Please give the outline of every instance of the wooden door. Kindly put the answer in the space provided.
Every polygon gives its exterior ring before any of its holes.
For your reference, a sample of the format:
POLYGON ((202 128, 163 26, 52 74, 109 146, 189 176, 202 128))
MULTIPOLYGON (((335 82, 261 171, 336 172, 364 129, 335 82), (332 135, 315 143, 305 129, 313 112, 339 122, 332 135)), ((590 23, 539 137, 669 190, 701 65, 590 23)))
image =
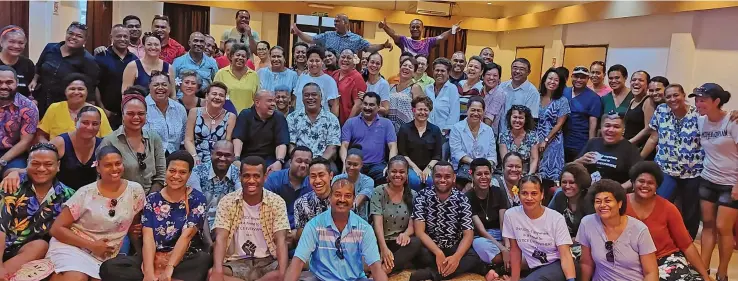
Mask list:
POLYGON ((87 7, 86 22, 88 29, 88 38, 85 47, 91 54, 95 48, 99 46, 109 46, 111 43, 110 38, 110 34, 112 27, 112 1, 87 1, 87 7))
MULTIPOLYGON (((576 66, 583 66, 589 68, 594 61, 601 61, 606 62, 607 51, 608 45, 602 45, 598 46, 566 46, 564 50, 563 66, 566 67, 571 73, 576 66)), ((571 86, 571 79, 568 79, 568 86, 571 86)))
POLYGON ((543 63, 543 57, 544 49, 541 45, 541 47, 518 47, 516 50, 516 58, 526 58, 530 62, 531 66, 530 73, 527 80, 537 87, 538 87, 542 75, 543 63))
MULTIPOLYGON (((21 27, 25 32, 28 37, 29 30, 29 1, 0 1, 0 28, 4 27, 8 25, 15 25, 21 27)), ((28 56, 28 42, 24 51, 24 56, 28 56)))

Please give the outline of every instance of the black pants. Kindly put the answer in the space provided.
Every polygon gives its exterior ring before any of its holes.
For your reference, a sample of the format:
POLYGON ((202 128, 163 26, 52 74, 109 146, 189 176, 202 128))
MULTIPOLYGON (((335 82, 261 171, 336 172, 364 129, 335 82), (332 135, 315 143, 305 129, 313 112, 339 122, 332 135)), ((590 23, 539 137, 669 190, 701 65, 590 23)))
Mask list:
MULTIPOLYGON (((103 263, 100 268, 100 273, 101 281, 141 281, 144 277, 142 270, 143 257, 139 255, 133 256, 119 256, 103 263)), ((201 281, 206 280, 208 272, 212 265, 212 258, 207 252, 200 252, 190 255, 186 255, 183 259, 174 269, 172 278, 187 281, 201 281)))
POLYGON ((578 155, 579 157, 580 150, 575 149, 571 148, 565 148, 565 162, 568 163, 572 162, 577 159, 578 155))
POLYGON ((410 243, 403 247, 399 245, 393 240, 386 240, 385 242, 390 250, 393 254, 394 258, 394 265, 393 272, 399 272, 405 269, 412 268, 413 262, 421 248, 422 248, 422 244, 419 238, 414 236, 410 238, 410 243))
MULTIPOLYGON (((484 275, 485 273, 483 269, 484 267, 479 257, 472 247, 470 247, 461 259, 458 266, 454 272, 447 276, 443 277, 438 271, 435 259, 435 255, 426 248, 422 247, 419 252, 416 259, 418 261, 420 270, 416 271, 411 275, 410 280, 423 280, 430 279, 434 281, 446 280, 451 279, 463 273, 476 273, 484 275), (425 272, 431 272, 431 276, 419 276, 425 272)), ((458 244, 451 248, 443 249, 442 250, 446 257, 455 254, 458 248, 458 244)))

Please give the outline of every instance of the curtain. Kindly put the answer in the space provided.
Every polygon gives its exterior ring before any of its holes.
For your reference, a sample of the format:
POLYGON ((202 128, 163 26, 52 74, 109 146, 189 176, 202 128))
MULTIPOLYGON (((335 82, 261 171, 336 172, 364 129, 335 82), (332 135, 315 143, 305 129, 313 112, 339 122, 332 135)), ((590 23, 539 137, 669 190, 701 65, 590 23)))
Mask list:
POLYGON ((169 17, 170 21, 169 23, 171 28, 170 37, 173 38, 181 44, 187 49, 189 49, 189 45, 188 43, 190 34, 196 31, 202 32, 204 34, 209 34, 210 30, 210 7, 206 7, 190 5, 169 3, 165 2, 163 11, 165 15, 169 17))
MULTIPOLYGON (((436 58, 443 57, 450 59, 455 52, 460 51, 465 52, 467 40, 467 30, 463 29, 458 29, 455 35, 451 33, 447 40, 440 43, 430 50, 428 61, 429 66, 426 72, 432 76, 433 68, 431 67, 432 63, 436 58)), ((424 38, 438 36, 450 29, 448 28, 443 28, 426 26, 424 30, 424 38)))
POLYGON ((85 47, 92 54, 95 47, 102 46, 109 46, 111 43, 109 38, 113 23, 112 22, 112 1, 87 1, 87 6, 86 23, 88 28, 86 44, 85 47))
MULTIPOLYGON (((29 1, 0 1, 0 28, 7 26, 12 24, 22 28, 28 38, 29 32, 29 1)), ((27 43, 23 55, 28 57, 28 45, 27 43)), ((35 61, 39 58, 30 58, 35 61)), ((44 44, 47 42, 40 42, 44 44)))
POLYGON ((349 26, 349 30, 354 33, 362 37, 363 37, 364 27, 364 21, 352 20, 350 20, 349 26))
MULTIPOLYGON (((278 19, 277 45, 278 45, 285 49, 285 61, 290 62, 292 54, 291 53, 290 39, 292 38, 291 29, 291 21, 293 16, 290 14, 280 13, 278 19)), ((265 37, 261 39, 266 40, 265 37)))

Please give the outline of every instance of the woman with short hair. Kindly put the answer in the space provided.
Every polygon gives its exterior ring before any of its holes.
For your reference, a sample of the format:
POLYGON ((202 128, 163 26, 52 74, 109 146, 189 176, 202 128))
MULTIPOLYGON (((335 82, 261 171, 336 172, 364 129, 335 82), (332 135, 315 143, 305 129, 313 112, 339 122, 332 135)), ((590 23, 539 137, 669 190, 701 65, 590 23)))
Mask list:
MULTIPOLYGON (((174 68, 167 62, 160 58, 162 50, 161 42, 162 38, 157 34, 150 32, 145 32, 141 39, 144 44, 145 55, 134 61, 128 63, 123 73, 122 84, 122 92, 131 86, 136 85, 148 88, 155 71, 160 72, 167 73, 169 77, 175 77, 174 72, 174 68)), ((176 98, 176 90, 172 82, 169 86, 169 94, 172 98, 176 98)))
POLYGON ((200 90, 200 86, 198 81, 200 81, 199 76, 195 71, 191 70, 181 70, 179 79, 181 80, 179 87, 182 95, 179 99, 178 97, 178 102, 183 105, 188 113, 192 108, 201 107, 203 103, 203 99, 197 96, 200 90))
POLYGON ((537 174, 539 160, 538 137, 535 130, 535 121, 532 116, 530 109, 522 105, 513 105, 506 115, 507 129, 500 132, 499 137, 499 151, 500 155, 507 155, 508 152, 515 152, 520 154, 523 159, 523 173, 528 174, 537 174))
POLYGON ((402 125, 397 135, 397 140, 398 154, 403 155, 409 164, 408 179, 409 186, 416 191, 426 187, 432 186, 432 168, 437 162, 441 160, 442 147, 444 140, 443 136, 439 127, 427 121, 430 113, 433 109, 433 103, 431 99, 426 96, 421 96, 413 99, 412 103, 414 120, 402 125))
POLYGON ((170 86, 173 82, 165 72, 153 71, 151 74, 149 88, 149 95, 145 98, 147 109, 146 128, 160 136, 164 147, 165 153, 169 154, 179 149, 184 139, 185 127, 187 117, 187 113, 185 107, 170 97, 170 86))
POLYGON ((188 114, 184 144, 185 149, 192 155, 195 160, 196 164, 211 162, 211 151, 213 150, 215 143, 221 140, 231 140, 236 121, 236 115, 224 109, 228 90, 227 86, 221 82, 213 82, 206 90, 206 101, 205 106, 196 108, 188 114))
POLYGON ((19 81, 16 90, 17 92, 29 98, 33 98, 29 89, 28 86, 34 77, 36 69, 34 64, 30 59, 23 55, 23 53, 26 49, 27 43, 26 33, 21 27, 14 25, 8 25, 1 29, 0 30, 0 65, 6 65, 12 67, 16 72, 19 81))

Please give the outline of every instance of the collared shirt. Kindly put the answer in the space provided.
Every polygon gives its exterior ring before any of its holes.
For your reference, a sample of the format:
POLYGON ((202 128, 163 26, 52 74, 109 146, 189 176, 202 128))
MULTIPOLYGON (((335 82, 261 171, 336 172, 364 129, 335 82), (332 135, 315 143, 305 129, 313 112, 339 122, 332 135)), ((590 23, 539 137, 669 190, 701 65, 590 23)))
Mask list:
POLYGON ((584 147, 589 139, 589 122, 591 117, 600 118, 602 115, 602 106, 601 99, 595 92, 588 88, 586 88, 580 93, 573 97, 573 88, 569 87, 564 90, 563 94, 569 101, 571 113, 567 120, 565 129, 563 129, 565 136, 565 147, 579 151, 584 147))
POLYGON ((530 110, 533 118, 538 118, 540 103, 540 94, 537 88, 530 82, 526 81, 517 88, 513 88, 512 79, 501 84, 497 87, 506 94, 505 113, 514 105, 522 105, 528 107, 530 110))
POLYGON ((229 65, 218 71, 215 76, 214 81, 222 82, 227 85, 229 94, 228 97, 236 108, 236 113, 240 112, 245 109, 251 107, 253 103, 254 94, 259 90, 259 78, 256 72, 250 69, 239 79, 233 73, 229 65))
POLYGON ((127 65, 132 61, 139 59, 136 55, 129 50, 122 59, 114 50, 113 47, 108 47, 106 51, 98 54, 94 57, 100 70, 99 81, 98 87, 100 91, 102 101, 105 108, 116 113, 121 113, 121 102, 122 96, 121 92, 122 84, 122 79, 123 73, 127 65))
POLYGON ((187 119, 187 113, 185 107, 177 101, 168 98, 168 109, 163 113, 162 113, 153 99, 150 95, 145 98, 148 110, 147 109, 146 128, 153 132, 156 132, 160 136, 166 151, 171 153, 178 150, 184 139, 184 135, 187 119))
POLYGON ((339 95, 339 122, 343 125, 350 116, 354 103, 358 98, 359 92, 366 92, 366 84, 359 72, 353 69, 346 75, 341 77, 341 70, 336 70, 332 75, 337 84, 339 95))
POLYGON ((3 125, 0 131, 0 149, 6 150, 11 148, 20 141, 21 136, 36 134, 37 127, 39 122, 39 113, 35 104, 28 98, 20 94, 16 94, 13 103, 3 107, 0 107, 0 121, 3 125))
MULTIPOLYGON (((68 74, 75 73, 84 74, 91 84, 87 87, 94 89, 98 81, 99 69, 94 57, 90 53, 83 49, 77 51, 65 57, 61 54, 61 48, 65 42, 47 44, 41 54, 36 64, 36 72, 39 76, 37 90, 35 90, 34 95, 39 102, 39 109, 43 113, 48 106, 52 103, 66 100, 65 90, 67 85, 64 85, 63 80, 68 74)), ((94 94, 88 94, 88 101, 94 101, 94 94)))
POLYGON ((449 143, 451 150, 451 162, 455 170, 458 169, 459 162, 465 155, 473 159, 480 158, 487 158, 495 167, 497 162, 497 153, 495 136, 492 128, 481 122, 475 139, 468 125, 467 120, 463 120, 456 123, 451 130, 450 134, 449 143))
POLYGON ((428 37, 418 40, 413 39, 410 37, 400 36, 400 46, 402 50, 410 53, 414 56, 420 54, 427 56, 429 57, 430 49, 435 46, 438 40, 438 36, 428 37))
POLYGON ((323 109, 320 110, 314 122, 311 121, 304 109, 301 111, 296 111, 288 115, 287 119, 287 123, 289 130, 290 143, 300 146, 305 146, 309 148, 315 156, 323 155, 326 149, 331 146, 340 146, 341 142, 340 138, 341 130, 338 119, 335 115, 323 109))
POLYGON ((233 138, 239 138, 243 143, 241 157, 251 156, 252 155, 259 156, 263 158, 270 157, 275 157, 275 150, 277 146, 289 144, 290 138, 286 119, 280 112, 276 111, 264 121, 259 117, 254 106, 245 110, 238 115, 235 127, 233 131, 233 138))
POLYGON ((319 44, 322 44, 327 49, 332 49, 340 52, 346 49, 350 49, 356 54, 360 51, 370 46, 369 42, 360 36, 350 31, 346 31, 346 33, 342 35, 337 33, 336 31, 330 31, 313 36, 313 41, 319 44))
POLYGON ((667 104, 660 104, 656 109, 649 123, 649 127, 658 132, 658 141, 657 152, 654 160, 661 168, 668 175, 682 179, 694 178, 700 175, 703 168, 704 152, 701 145, 701 134, 698 127, 699 114, 694 106, 687 104, 688 109, 686 115, 680 119, 674 115, 667 104))
POLYGON ((19 56, 17 61, 12 65, 8 65, 0 59, 0 65, 6 65, 12 67, 16 72, 16 76, 18 80, 16 91, 27 97, 31 94, 28 86, 34 77, 36 72, 36 67, 33 62, 28 58, 23 56, 19 56))
POLYGON ((139 40, 139 44, 135 46, 128 46, 128 50, 138 57, 144 57, 145 55, 145 46, 141 40, 139 40))
POLYGON ((323 199, 319 198, 317 194, 313 191, 310 192, 299 197, 294 203, 294 211, 295 229, 300 229, 305 227, 309 220, 315 217, 319 214, 329 209, 330 205, 330 195, 323 199))
POLYGON ((442 202, 438 197, 433 186, 420 190, 414 200, 414 207, 412 219, 422 221, 426 224, 425 231, 438 246, 443 249, 448 249, 453 247, 461 241, 463 230, 473 230, 471 207, 468 198, 456 189, 452 188, 451 193, 447 199, 442 202))
POLYGON ((141 133, 143 138, 145 150, 144 154, 145 158, 141 163, 145 165, 145 169, 141 170, 136 152, 130 146, 125 134, 124 125, 120 127, 104 138, 101 143, 100 147, 111 145, 117 148, 121 153, 124 167, 123 178, 141 184, 146 193, 149 192, 153 183, 156 182, 163 184, 165 181, 165 159, 162 141, 158 134, 144 128, 141 133))
POLYGON ((240 175, 240 168, 236 164, 231 164, 221 180, 216 176, 212 166, 212 162, 207 162, 194 167, 187 184, 191 187, 202 192, 206 199, 206 216, 208 223, 208 227, 213 228, 218 204, 222 197, 241 188, 240 175))
MULTIPOLYGON (((287 209, 284 200, 274 193, 268 190, 263 190, 263 194, 259 212, 259 219, 263 235, 270 253, 272 257, 277 257, 277 248, 274 237, 276 232, 290 229, 287 218, 287 209)), ((226 252, 226 260, 233 260, 236 256, 236 251, 231 246, 231 242, 237 231, 245 231, 238 229, 244 215, 243 207, 246 203, 242 197, 242 190, 237 190, 228 194, 222 198, 218 205, 218 210, 214 225, 214 228, 221 228, 229 231, 229 235, 226 252)))
POLYGON ((6 234, 5 245, 6 254, 9 249, 17 250, 27 243, 36 240, 42 239, 48 241, 49 231, 52 223, 62 211, 62 204, 70 198, 71 198, 75 191, 54 178, 52 187, 41 202, 37 200, 35 189, 30 179, 26 173, 20 173, 20 184, 18 190, 13 193, 0 192, 2 195, 0 202, 0 231, 6 234))
POLYGON ((305 85, 312 82, 317 84, 320 88, 322 100, 321 103, 323 111, 332 112, 328 101, 334 100, 339 98, 338 90, 336 82, 330 75, 324 73, 318 77, 314 77, 307 73, 299 76, 292 94, 295 102, 295 111, 302 111, 304 108, 302 92, 305 85))
POLYGON ((312 191, 312 187, 310 186, 308 177, 305 178, 299 188, 295 189, 290 182, 289 175, 290 169, 284 169, 270 173, 264 184, 264 188, 278 195, 286 202, 287 208, 287 214, 291 228, 291 229, 295 229, 294 209, 294 204, 297 198, 312 191))
POLYGON ((507 126, 507 124, 501 124, 500 119, 508 113, 504 111, 506 100, 506 93, 499 88, 501 87, 498 86, 486 93, 481 93, 484 95, 485 107, 485 112, 484 117, 493 121, 491 125, 497 136, 500 132, 500 126, 507 126))
POLYGON ((423 75, 419 78, 413 78, 414 83, 415 83, 421 86, 421 88, 425 88, 425 87, 434 83, 435 83, 435 79, 429 76, 425 73, 423 73, 423 75))
POLYGON ((219 69, 217 63, 213 58, 208 56, 203 53, 199 64, 192 58, 190 53, 188 52, 183 55, 175 59, 172 65, 174 67, 175 75, 175 79, 179 79, 181 71, 188 70, 196 71, 200 79, 201 89, 207 88, 212 82, 214 77, 219 69))
MULTIPOLYGON (((370 199, 373 193, 374 184, 374 180, 370 177, 364 174, 360 173, 358 178, 354 185, 355 192, 355 196, 364 195, 369 199, 370 199)), ((364 219, 368 221, 368 206, 370 200, 366 200, 365 202, 359 205, 355 211, 357 215, 364 219)), ((338 179, 348 179, 348 174, 344 173, 337 175, 332 179, 331 184, 335 183, 338 179)))
POLYGON ((347 120, 342 129, 341 136, 341 142, 348 142, 351 144, 360 144, 364 153, 364 164, 372 164, 386 161, 385 149, 389 143, 396 143, 397 139, 394 128, 394 126, 390 120, 375 114, 374 120, 368 125, 362 114, 347 120))
POLYGON ((290 89, 294 89, 296 87, 298 76, 296 72, 290 69, 286 68, 280 72, 275 72, 269 67, 264 67, 257 71, 260 83, 260 88, 272 91, 279 86, 285 86, 290 89))
POLYGON ((460 88, 448 80, 442 87, 436 96, 435 88, 435 84, 432 84, 425 87, 425 93, 433 102, 433 109, 430 113, 428 121, 436 125, 443 130, 450 129, 460 118, 460 103, 459 99, 460 93, 460 88))
POLYGON ((301 238, 293 256, 309 264, 310 271, 320 280, 355 280, 366 277, 363 266, 365 263, 370 266, 377 262, 381 262, 376 237, 371 225, 354 213, 350 211, 348 222, 343 231, 339 231, 333 220, 331 211, 327 210, 308 222, 303 231, 301 238), (344 259, 339 258, 336 246, 340 246, 344 259), (340 244, 336 243, 340 237, 340 244))
POLYGON ((185 54, 186 52, 185 48, 178 42, 172 38, 165 40, 167 42, 166 46, 162 41, 161 49, 160 58, 170 64, 172 64, 175 59, 185 54))
MULTIPOLYGON (((221 36, 221 40, 224 42, 228 40, 229 39, 234 39, 248 47, 250 46, 250 41, 248 37, 245 33, 241 33, 238 29, 234 27, 232 29, 224 31, 223 35, 221 36)), ((260 37, 258 32, 254 30, 251 30, 251 36, 253 36, 255 42, 259 42, 260 41, 260 37)))
POLYGON ((615 104, 614 95, 612 91, 601 98, 603 107, 603 113, 608 113, 613 110, 621 114, 625 114, 629 109, 631 100, 634 98, 632 92, 628 92, 624 100, 617 107, 615 104))
POLYGON ((454 76, 449 75, 449 82, 458 86, 461 86, 460 81, 465 80, 468 78, 465 72, 462 72, 461 76, 458 79, 453 77, 454 76))
POLYGON ((409 157, 420 169, 424 169, 433 160, 441 161, 442 149, 444 139, 441 130, 435 125, 431 123, 427 123, 425 131, 420 135, 414 121, 411 121, 401 126, 397 135, 398 143, 398 154, 409 157))

